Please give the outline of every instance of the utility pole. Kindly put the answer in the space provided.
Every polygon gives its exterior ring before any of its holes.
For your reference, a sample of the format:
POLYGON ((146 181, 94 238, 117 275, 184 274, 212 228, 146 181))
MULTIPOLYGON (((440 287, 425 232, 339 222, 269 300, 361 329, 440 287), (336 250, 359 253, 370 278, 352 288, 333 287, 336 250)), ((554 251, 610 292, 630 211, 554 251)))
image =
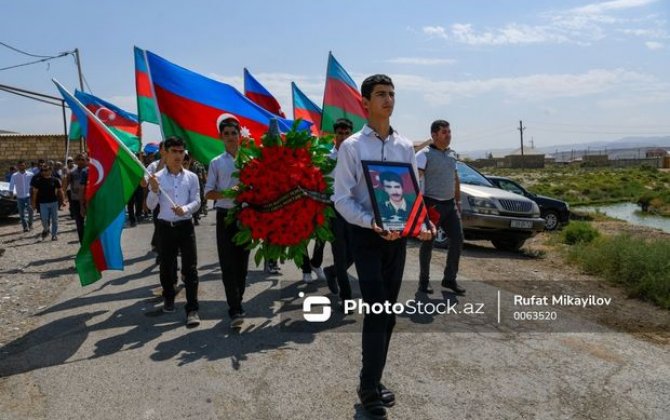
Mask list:
MULTIPOLYGON (((75 59, 77 66, 79 79, 80 89, 84 93, 83 77, 81 69, 81 62, 78 48, 75 48, 74 53, 75 59)), ((81 139, 80 137, 80 151, 86 152, 86 144, 82 137, 81 139)))
POLYGON ((524 129, 525 131, 525 126, 524 128, 521 120, 519 122, 519 126, 518 130, 520 131, 521 157, 521 166, 523 169, 524 165, 524 151, 523 134, 524 129))
POLYGON ((81 62, 78 48, 75 48, 74 52, 75 60, 77 65, 78 73, 80 88, 81 91, 84 92, 83 78, 81 68, 81 62))

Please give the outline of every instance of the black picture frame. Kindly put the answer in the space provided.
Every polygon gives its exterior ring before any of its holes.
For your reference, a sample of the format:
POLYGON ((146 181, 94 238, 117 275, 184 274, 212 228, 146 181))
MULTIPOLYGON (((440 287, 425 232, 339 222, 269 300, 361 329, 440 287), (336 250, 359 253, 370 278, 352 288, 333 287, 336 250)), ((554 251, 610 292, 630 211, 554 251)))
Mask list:
POLYGON ((408 163, 365 160, 361 162, 373 209, 376 225, 387 231, 398 231, 403 232, 408 223, 410 213, 415 202, 422 199, 418 182, 412 165, 408 163), (398 199, 398 191, 402 197, 398 199))

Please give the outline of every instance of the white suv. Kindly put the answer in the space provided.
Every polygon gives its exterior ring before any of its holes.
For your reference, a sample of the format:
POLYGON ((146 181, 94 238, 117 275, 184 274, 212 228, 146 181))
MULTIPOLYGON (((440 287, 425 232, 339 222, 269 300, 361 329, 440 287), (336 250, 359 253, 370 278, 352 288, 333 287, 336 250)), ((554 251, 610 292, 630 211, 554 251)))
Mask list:
MULTIPOLYGON (((490 240, 497 249, 512 251, 519 250, 527 239, 544 230, 545 221, 540 216, 540 211, 536 203, 523 196, 496 188, 480 173, 468 165, 460 161, 456 163, 460 180, 462 223, 465 239, 476 240, 490 240)), ((434 244, 439 247, 448 247, 448 240, 440 229, 434 244)))

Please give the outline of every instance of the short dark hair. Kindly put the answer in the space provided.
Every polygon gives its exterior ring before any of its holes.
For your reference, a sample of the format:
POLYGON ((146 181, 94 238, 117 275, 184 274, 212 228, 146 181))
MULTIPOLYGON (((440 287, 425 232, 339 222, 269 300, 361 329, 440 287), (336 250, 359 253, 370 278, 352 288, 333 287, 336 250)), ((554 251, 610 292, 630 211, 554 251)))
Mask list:
POLYGON ((361 86, 361 93, 364 98, 369 99, 371 98, 371 94, 374 89, 375 85, 386 85, 394 87, 393 83, 390 77, 386 75, 380 74, 376 74, 371 76, 370 76, 364 80, 361 86))
POLYGON ((163 142, 164 150, 168 151, 171 148, 176 146, 178 147, 180 146, 185 148, 185 143, 183 139, 177 136, 172 136, 170 137, 169 137, 163 142))
POLYGON ((353 131, 353 122, 350 120, 346 118, 338 118, 333 125, 333 130, 335 131, 339 129, 347 129, 353 131))
POLYGON ((228 127, 232 127, 236 129, 239 134, 240 130, 240 125, 238 121, 232 118, 228 118, 226 119, 225 119, 220 122, 218 127, 219 133, 223 132, 224 128, 228 127))
POLYGON ((17 161, 17 165, 20 164, 26 164, 26 161, 22 159, 20 159, 17 161))
POLYGON ((444 120, 436 120, 432 122, 430 129, 432 135, 432 133, 436 133, 444 127, 448 128, 450 125, 448 121, 444 120))
POLYGON ((386 181, 392 182, 396 182, 402 185, 402 178, 397 173, 388 171, 386 172, 382 172, 380 175, 380 181, 382 184, 386 181))

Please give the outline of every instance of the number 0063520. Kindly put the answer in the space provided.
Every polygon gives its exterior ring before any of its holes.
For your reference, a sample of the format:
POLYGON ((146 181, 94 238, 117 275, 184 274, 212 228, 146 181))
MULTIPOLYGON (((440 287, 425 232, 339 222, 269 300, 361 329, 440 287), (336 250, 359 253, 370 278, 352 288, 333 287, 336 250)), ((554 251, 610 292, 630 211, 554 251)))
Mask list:
POLYGON ((553 311, 514 311, 513 314, 513 320, 529 320, 548 321, 557 319, 557 313, 553 311))

